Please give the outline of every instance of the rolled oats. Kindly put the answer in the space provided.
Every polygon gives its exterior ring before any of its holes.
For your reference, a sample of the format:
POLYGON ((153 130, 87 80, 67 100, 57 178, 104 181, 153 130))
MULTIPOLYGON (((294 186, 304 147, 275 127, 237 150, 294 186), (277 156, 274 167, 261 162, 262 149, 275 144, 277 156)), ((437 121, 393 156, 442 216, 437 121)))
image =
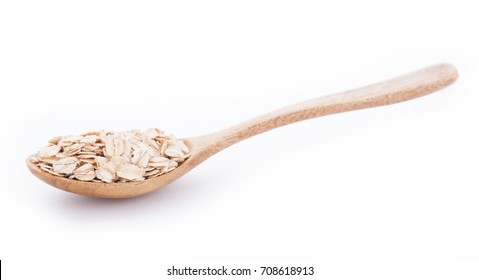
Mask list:
POLYGON ((53 175, 82 181, 101 182, 116 182, 139 181, 160 176, 175 169, 178 165, 190 156, 190 151, 183 141, 156 128, 152 128, 143 132, 136 130, 119 132, 103 131, 95 131, 77 135, 59 136, 49 140, 49 145, 43 148, 34 156, 30 158, 31 162, 37 165, 40 169, 53 175))

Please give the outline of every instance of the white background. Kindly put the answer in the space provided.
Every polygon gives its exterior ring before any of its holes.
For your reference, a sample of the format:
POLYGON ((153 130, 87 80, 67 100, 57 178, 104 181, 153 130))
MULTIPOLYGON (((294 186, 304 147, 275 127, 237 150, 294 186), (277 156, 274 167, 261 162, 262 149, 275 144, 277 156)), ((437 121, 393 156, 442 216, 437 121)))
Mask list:
POLYGON ((478 126, 479 114, 479 39, 477 10, 466 1, 328 1, 255 1, 1 1, 0 6, 0 68, 1 118, 0 257, 4 262, 2 272, 10 279, 163 279, 169 266, 220 266, 256 268, 265 265, 315 265, 319 279, 479 279, 479 232, 478 126), (54 136, 105 128, 115 130, 158 127, 184 138, 218 130, 282 106, 382 80, 440 62, 454 63, 461 74, 456 84, 430 96, 400 104, 315 119, 274 130, 226 149, 171 185, 145 196, 126 200, 102 200, 78 196, 49 187, 29 174, 23 160, 54 136))

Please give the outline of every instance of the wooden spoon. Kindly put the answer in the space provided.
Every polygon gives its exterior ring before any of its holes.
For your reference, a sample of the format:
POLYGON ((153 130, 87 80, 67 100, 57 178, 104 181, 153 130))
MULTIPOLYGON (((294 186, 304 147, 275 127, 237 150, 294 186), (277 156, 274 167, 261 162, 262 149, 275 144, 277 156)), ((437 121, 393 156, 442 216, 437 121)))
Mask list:
POLYGON ((139 196, 155 190, 179 178, 213 155, 229 146, 247 138, 284 125, 316 117, 354 110, 392 104, 423 96, 441 89, 456 81, 458 75, 455 67, 449 64, 438 64, 390 80, 356 89, 303 102, 263 115, 221 131, 202 136, 184 139, 191 152, 191 157, 181 164, 174 170, 158 177, 138 182, 115 183, 87 182, 55 176, 43 171, 27 158, 27 164, 31 172, 40 179, 49 184, 60 189, 78 194, 103 198, 123 198, 139 196))

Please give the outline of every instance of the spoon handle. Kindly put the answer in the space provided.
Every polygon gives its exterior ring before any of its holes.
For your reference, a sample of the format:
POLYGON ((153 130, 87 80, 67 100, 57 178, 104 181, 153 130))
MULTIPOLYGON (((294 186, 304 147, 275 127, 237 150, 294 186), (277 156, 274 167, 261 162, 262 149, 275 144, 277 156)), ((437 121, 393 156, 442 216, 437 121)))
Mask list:
POLYGON ((441 89, 456 81, 458 75, 455 67, 449 64, 438 64, 389 80, 355 89, 306 101, 277 110, 257 117, 224 130, 199 137, 188 139, 204 152, 205 157, 210 156, 233 144, 250 137, 281 126, 300 121, 321 116, 367 108, 392 104, 423 96, 441 89))

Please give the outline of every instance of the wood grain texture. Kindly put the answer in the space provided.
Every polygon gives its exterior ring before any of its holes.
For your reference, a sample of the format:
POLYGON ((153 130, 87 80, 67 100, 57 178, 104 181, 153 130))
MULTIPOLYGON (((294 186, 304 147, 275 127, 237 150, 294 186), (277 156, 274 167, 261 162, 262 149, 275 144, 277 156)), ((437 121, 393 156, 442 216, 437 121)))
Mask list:
POLYGON ((458 77, 456 68, 449 64, 437 64, 400 77, 379 83, 340 93, 326 96, 306 101, 263 115, 221 131, 197 137, 184 139, 191 151, 191 157, 184 162, 171 172, 158 177, 140 182, 112 183, 84 182, 60 177, 44 172, 27 159, 27 165, 32 173, 40 179, 53 186, 63 190, 83 195, 105 198, 124 198, 138 196, 155 190, 179 178, 208 158, 220 151, 238 142, 253 136, 281 126, 308 119, 338 113, 373 107, 388 105, 423 96, 441 89, 453 83, 458 77))

